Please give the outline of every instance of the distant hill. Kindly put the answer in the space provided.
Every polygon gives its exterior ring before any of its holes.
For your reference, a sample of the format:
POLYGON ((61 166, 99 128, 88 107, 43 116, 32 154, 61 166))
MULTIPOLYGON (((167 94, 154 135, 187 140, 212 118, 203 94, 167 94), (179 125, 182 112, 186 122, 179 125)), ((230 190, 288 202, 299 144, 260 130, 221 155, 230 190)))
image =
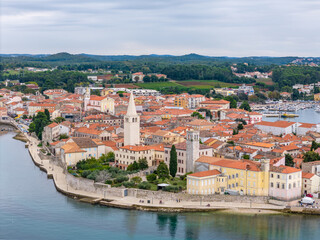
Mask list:
MULTIPOLYGON (((157 54, 134 56, 136 55, 102 55, 78 54, 71 54, 65 52, 54 54, 39 54, 35 55, 29 54, 0 54, 1 61, 6 62, 25 63, 29 62, 38 63, 40 62, 45 64, 54 65, 76 64, 110 62, 137 61, 152 62, 175 63, 213 64, 220 63, 249 63, 257 65, 268 65, 272 64, 281 65, 290 63, 300 57, 293 57, 295 56, 285 57, 267 57, 263 56, 243 57, 238 58, 236 57, 228 57, 224 56, 218 57, 204 56, 193 53, 181 56, 165 55, 155 55, 157 54)), ((318 61, 320 61, 320 58, 312 58, 318 61)))

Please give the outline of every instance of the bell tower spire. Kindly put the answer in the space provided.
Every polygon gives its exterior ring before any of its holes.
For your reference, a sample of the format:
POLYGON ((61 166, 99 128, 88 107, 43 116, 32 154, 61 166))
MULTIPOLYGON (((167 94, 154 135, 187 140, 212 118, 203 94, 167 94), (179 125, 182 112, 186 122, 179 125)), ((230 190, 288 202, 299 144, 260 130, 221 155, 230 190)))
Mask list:
POLYGON ((133 93, 131 93, 127 110, 127 113, 124 118, 124 145, 139 145, 140 143, 140 117, 137 113, 133 95, 133 93))

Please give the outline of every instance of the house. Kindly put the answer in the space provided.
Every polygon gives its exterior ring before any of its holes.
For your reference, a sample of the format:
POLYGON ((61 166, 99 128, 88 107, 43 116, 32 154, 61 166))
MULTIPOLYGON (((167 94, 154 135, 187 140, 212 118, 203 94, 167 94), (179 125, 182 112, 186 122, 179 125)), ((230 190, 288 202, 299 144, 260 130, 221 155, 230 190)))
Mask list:
POLYGON ((85 105, 85 109, 86 111, 94 109, 100 112, 108 113, 113 114, 115 113, 115 108, 114 104, 115 100, 112 98, 94 95, 91 95, 89 100, 87 104, 85 105))
POLYGON ((57 140, 59 140, 58 139, 60 135, 60 129, 59 125, 55 122, 54 122, 50 124, 44 127, 44 128, 42 136, 42 140, 45 144, 49 144, 57 140))
POLYGON ((45 95, 49 97, 49 99, 55 99, 62 96, 63 95, 67 94, 68 92, 66 90, 62 89, 49 89, 47 90, 46 90, 42 93, 45 95))
POLYGON ((192 121, 187 124, 185 124, 189 127, 199 131, 202 130, 207 130, 211 129, 214 125, 213 123, 203 119, 196 119, 192 121))
POLYGON ((157 144, 159 145, 143 146, 128 145, 118 148, 120 149, 115 151, 115 159, 117 167, 124 170, 131 164, 135 161, 138 162, 140 158, 141 159, 146 159, 149 167, 158 165, 160 161, 163 161, 163 155, 164 149, 163 144, 157 144))
POLYGON ((68 140, 65 145, 62 146, 60 152, 62 163, 69 166, 74 166, 78 162, 81 160, 93 157, 95 158, 99 158, 102 154, 105 154, 105 146, 101 141, 97 139, 83 138, 79 137, 79 138, 75 137, 68 140))
POLYGON ((314 94, 314 101, 320 101, 320 93, 316 93, 318 94, 314 94))
POLYGON ((301 197, 302 171, 299 169, 287 166, 282 165, 278 167, 272 166, 270 168, 270 179, 269 192, 269 196, 280 200, 287 201, 296 199, 301 197))
POLYGON ((54 112, 52 111, 56 110, 57 104, 40 103, 36 103, 33 102, 29 103, 28 108, 28 115, 31 116, 35 115, 37 112, 41 111, 45 111, 45 109, 48 109, 49 112, 54 112))
POLYGON ((305 136, 307 133, 308 132, 320 132, 320 124, 303 123, 299 123, 299 125, 297 129, 297 135, 301 135, 305 136))
POLYGON ((262 121, 262 114, 261 114, 257 112, 249 112, 248 115, 249 115, 249 119, 248 124, 255 124, 262 121))
POLYGON ((216 106, 220 108, 218 109, 229 109, 230 107, 230 102, 225 100, 208 100, 200 102, 200 108, 209 108, 214 107, 216 106))
POLYGON ((132 81, 135 82, 143 82, 143 79, 145 75, 144 76, 143 72, 135 72, 137 73, 133 73, 132 76, 132 81))
POLYGON ((221 173, 221 172, 215 169, 216 170, 211 170, 200 172, 195 173, 187 175, 187 191, 189 194, 202 195, 208 195, 223 192, 227 187, 227 177, 222 174, 221 173))
POLYGON ((315 161, 311 162, 303 162, 302 165, 302 171, 306 173, 310 173, 320 176, 320 161, 315 161))
POLYGON ((302 172, 302 194, 306 195, 307 194, 312 194, 319 193, 320 191, 320 176, 314 175, 316 174, 310 173, 302 172))

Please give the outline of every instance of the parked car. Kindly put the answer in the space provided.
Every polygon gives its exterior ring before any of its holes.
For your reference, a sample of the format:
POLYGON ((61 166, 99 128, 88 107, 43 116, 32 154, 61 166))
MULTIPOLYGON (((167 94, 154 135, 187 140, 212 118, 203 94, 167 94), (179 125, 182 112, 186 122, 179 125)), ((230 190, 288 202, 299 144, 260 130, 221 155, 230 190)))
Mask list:
POLYGON ((305 197, 301 199, 300 203, 302 204, 313 205, 315 202, 316 201, 309 197, 305 197))

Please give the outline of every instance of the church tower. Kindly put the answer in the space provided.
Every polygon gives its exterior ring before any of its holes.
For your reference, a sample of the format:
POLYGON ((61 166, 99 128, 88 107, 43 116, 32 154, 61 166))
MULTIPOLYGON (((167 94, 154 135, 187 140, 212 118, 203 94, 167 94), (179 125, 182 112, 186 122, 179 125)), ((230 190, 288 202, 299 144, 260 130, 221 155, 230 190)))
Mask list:
POLYGON ((140 143, 140 116, 137 114, 134 100, 133 95, 131 92, 127 113, 124 118, 124 146, 129 145, 139 145, 140 143))
POLYGON ((88 87, 87 86, 85 91, 84 98, 84 111, 87 111, 87 106, 89 105, 90 99, 90 88, 88 87))
POLYGON ((186 172, 194 172, 194 165, 195 161, 199 158, 199 150, 200 146, 199 139, 199 131, 189 130, 191 131, 187 131, 186 151, 186 172))

